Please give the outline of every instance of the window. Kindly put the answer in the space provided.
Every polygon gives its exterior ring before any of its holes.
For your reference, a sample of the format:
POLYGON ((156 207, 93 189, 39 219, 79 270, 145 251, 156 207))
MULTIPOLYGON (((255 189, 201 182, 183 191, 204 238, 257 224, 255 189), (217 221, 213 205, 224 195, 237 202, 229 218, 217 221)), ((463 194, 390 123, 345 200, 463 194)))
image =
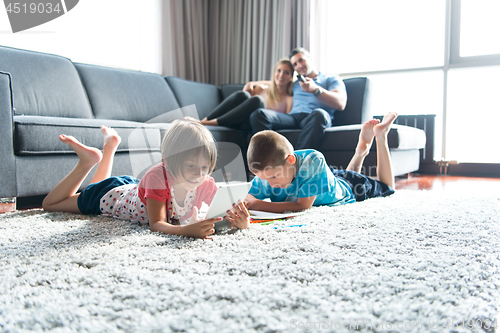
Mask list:
POLYGON ((500 154, 491 151, 490 143, 495 140, 493 134, 500 119, 500 108, 495 98, 500 90, 500 80, 496 79, 500 73, 500 3, 496 0, 430 0, 415 2, 388 0, 373 1, 363 0, 346 1, 334 0, 314 0, 312 4, 313 26, 311 30, 311 53, 321 71, 339 73, 341 77, 368 76, 372 82, 372 102, 377 116, 393 110, 403 114, 436 114, 436 138, 435 159, 456 160, 460 162, 487 163, 500 163, 500 154))
POLYGON ((408 1, 392 0, 382 0, 378 1, 366 0, 345 1, 341 0, 321 0, 313 2, 312 6, 311 21, 316 23, 311 28, 311 52, 313 56, 322 57, 317 59, 323 71, 339 73, 359 72, 435 66, 443 66, 444 50, 445 1, 441 0, 408 1))
POLYGON ((28 30, 16 33, 9 33, 11 29, 6 11, 0 9, 0 45, 55 54, 67 57, 73 61, 122 68, 147 71, 161 73, 160 38, 161 29, 160 8, 160 0, 138 2, 133 0, 87 0, 81 1, 70 11, 54 20, 28 30))
POLYGON ((448 98, 448 114, 446 127, 447 139, 446 155, 451 159, 461 162, 500 163, 500 154, 498 148, 498 124, 500 124, 500 107, 498 103, 498 93, 500 86, 495 78, 500 77, 500 66, 484 67, 459 68, 450 70, 449 75, 448 98))
POLYGON ((500 41, 499 43, 500 21, 498 18, 500 14, 500 2, 497 0, 482 0, 480 1, 461 1, 459 5, 457 1, 457 3, 460 26, 460 48, 459 53, 460 57, 483 56, 483 55, 500 54, 500 41))

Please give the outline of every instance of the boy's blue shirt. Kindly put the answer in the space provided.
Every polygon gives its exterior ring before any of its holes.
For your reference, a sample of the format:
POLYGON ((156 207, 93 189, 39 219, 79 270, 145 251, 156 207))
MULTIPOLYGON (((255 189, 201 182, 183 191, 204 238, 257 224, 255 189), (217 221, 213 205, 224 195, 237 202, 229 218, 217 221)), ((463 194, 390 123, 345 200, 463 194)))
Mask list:
POLYGON ((252 186, 249 193, 256 198, 262 200, 269 198, 273 202, 296 202, 298 198, 317 196, 312 206, 329 205, 336 205, 354 202, 355 198, 349 185, 342 179, 335 177, 328 166, 322 153, 311 149, 306 150, 299 150, 294 152, 298 160, 296 177, 287 188, 274 188, 270 186, 268 181, 255 177, 252 181, 252 186))

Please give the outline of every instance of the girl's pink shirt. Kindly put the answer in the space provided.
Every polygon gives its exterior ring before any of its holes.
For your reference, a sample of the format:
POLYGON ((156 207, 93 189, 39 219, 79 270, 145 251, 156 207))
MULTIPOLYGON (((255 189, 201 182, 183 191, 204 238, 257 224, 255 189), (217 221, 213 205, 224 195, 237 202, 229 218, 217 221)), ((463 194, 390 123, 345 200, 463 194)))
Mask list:
MULTIPOLYGON (((171 194, 170 190, 174 179, 173 175, 165 168, 163 163, 160 162, 149 169, 139 183, 138 195, 142 203, 146 204, 146 198, 158 201, 163 202, 168 206, 168 202, 170 201, 171 194)), ((217 187, 213 178, 209 176, 196 190, 196 197, 192 206, 196 206, 199 212, 203 202, 210 205, 217 190, 217 187)), ((190 218, 192 214, 192 209, 186 216, 186 218, 190 218)))

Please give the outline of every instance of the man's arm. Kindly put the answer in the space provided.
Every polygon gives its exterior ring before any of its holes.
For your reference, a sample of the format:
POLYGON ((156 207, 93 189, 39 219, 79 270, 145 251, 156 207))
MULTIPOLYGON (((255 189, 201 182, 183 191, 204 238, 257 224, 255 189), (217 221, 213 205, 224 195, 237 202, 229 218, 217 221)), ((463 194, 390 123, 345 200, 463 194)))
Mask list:
POLYGON ((347 102, 347 95, 345 91, 337 90, 334 89, 330 91, 322 88, 315 84, 313 79, 306 77, 306 82, 298 82, 304 91, 314 94, 320 91, 322 92, 316 97, 319 99, 326 105, 336 110, 340 111, 344 110, 347 102))
MULTIPOLYGON (((344 110, 347 102, 347 95, 345 91, 333 90, 327 91, 329 90, 323 90, 321 94, 317 97, 326 105, 335 109, 335 110, 342 111, 344 110)), ((322 88, 317 87, 321 90, 322 88)))

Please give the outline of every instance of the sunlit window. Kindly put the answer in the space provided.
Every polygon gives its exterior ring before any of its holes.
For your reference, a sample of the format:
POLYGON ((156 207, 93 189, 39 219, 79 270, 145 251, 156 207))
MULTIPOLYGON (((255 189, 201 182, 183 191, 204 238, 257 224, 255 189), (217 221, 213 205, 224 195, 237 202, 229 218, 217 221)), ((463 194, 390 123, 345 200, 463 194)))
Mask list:
POLYGON ((314 1, 311 16, 314 23, 312 28, 311 51, 322 71, 341 73, 421 67, 438 66, 443 65, 444 58, 445 14, 445 0, 406 1, 394 0, 382 0, 378 1, 366 0, 345 1, 341 0, 314 1))
POLYGON ((464 57, 473 56, 493 54, 500 54, 500 1, 496 0, 481 0, 479 1, 461 1, 461 7, 460 30, 460 56, 464 57))
POLYGON ((11 30, 6 10, 0 10, 0 45, 55 54, 67 57, 76 62, 88 63, 121 68, 155 72, 161 72, 160 35, 161 31, 159 1, 111 0, 102 1, 96 0, 85 0, 79 2, 72 10, 56 19, 31 29, 13 34, 11 30))
POLYGON ((459 69, 454 69, 449 72, 448 108, 447 125, 447 155, 450 160, 456 160, 463 162, 500 163, 500 154, 498 148, 498 124, 500 124, 500 105, 498 101, 498 93, 500 86, 497 79, 500 75, 500 66, 493 67, 478 67, 459 69))
POLYGON ((405 1, 383 0, 378 1, 358 0, 349 1, 333 0, 313 0, 312 17, 313 26, 311 40, 311 51, 320 71, 339 74, 343 77, 368 76, 372 83, 372 104, 375 114, 380 115, 393 110, 403 114, 436 114, 435 158, 478 163, 500 163, 500 155, 487 144, 495 141, 496 126, 500 120, 500 109, 496 97, 500 88, 500 27, 500 0, 453 0, 405 1), (447 29, 446 22, 450 22, 451 29, 447 29), (445 59, 445 54, 450 54, 450 59, 445 59))

